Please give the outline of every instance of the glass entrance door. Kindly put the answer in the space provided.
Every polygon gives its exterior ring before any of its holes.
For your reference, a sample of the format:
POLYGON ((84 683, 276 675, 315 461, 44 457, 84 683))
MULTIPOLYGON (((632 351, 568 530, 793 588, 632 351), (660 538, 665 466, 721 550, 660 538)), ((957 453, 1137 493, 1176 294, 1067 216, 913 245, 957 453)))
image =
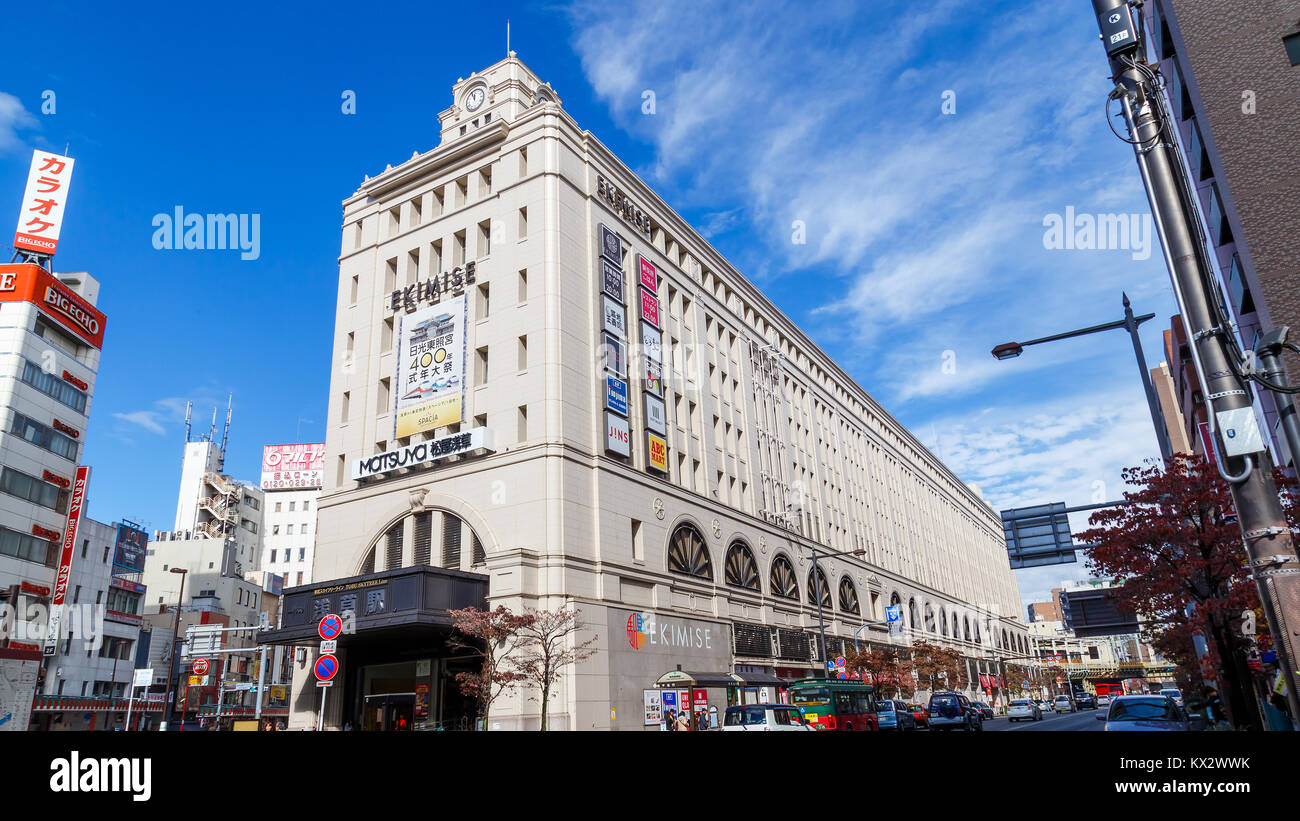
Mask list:
POLYGON ((363 730, 368 731, 391 732, 411 731, 413 727, 413 717, 415 702, 415 693, 394 693, 365 697, 363 712, 363 730))

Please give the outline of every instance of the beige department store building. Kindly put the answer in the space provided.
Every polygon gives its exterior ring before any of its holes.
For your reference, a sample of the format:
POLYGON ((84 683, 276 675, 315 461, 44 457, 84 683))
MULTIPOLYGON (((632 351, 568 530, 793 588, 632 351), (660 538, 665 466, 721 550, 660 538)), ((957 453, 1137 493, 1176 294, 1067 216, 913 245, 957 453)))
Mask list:
MULTIPOLYGON (((780 695, 784 681, 821 671, 810 547, 819 548, 828 654, 833 658, 854 640, 886 643, 885 607, 900 605, 909 634, 960 647, 973 673, 994 671, 999 660, 1029 653, 1018 595, 996 512, 927 450, 609 150, 565 112, 558 94, 513 56, 454 84, 438 147, 365 181, 344 205, 326 454, 312 585, 286 589, 282 626, 264 637, 285 644, 313 644, 320 615, 348 610, 354 627, 338 639, 339 670, 324 707, 327 727, 456 727, 471 713, 451 679, 468 664, 448 640, 447 606, 580 607, 584 639, 597 636, 596 655, 566 672, 552 701, 552 728, 655 730, 646 715, 646 692, 661 675, 677 668, 734 684, 708 690, 709 705, 780 695)), ((320 704, 311 648, 296 663, 293 727, 314 723, 320 704)), ((538 705, 521 693, 494 708, 493 725, 504 729, 537 727, 538 705)))

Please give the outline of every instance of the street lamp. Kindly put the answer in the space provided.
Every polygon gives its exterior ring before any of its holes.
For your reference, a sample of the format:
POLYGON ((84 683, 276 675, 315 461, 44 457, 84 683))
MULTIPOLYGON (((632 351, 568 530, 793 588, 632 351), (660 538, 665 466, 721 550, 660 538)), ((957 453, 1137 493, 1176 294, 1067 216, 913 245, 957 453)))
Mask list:
POLYGON ((1157 439, 1162 456, 1167 461, 1173 457, 1173 451, 1142 349, 1138 331, 1141 324, 1154 318, 1155 313, 1134 317, 1127 294, 1123 294, 1124 319, 1117 321, 1022 342, 1007 342, 995 346, 991 352, 996 359, 1005 360, 1018 357, 1027 346, 1121 328, 1127 330, 1131 338, 1157 439))
MULTIPOLYGON (((173 701, 173 688, 178 667, 177 648, 180 615, 183 598, 183 591, 187 569, 172 567, 170 572, 180 574, 181 579, 177 602, 173 628, 172 651, 168 675, 168 679, 165 702, 165 709, 168 715, 174 712, 173 701)), ((184 716, 182 715, 180 720, 183 729, 184 716)))
MULTIPOLYGON (((830 594, 830 587, 820 569, 818 562, 819 557, 818 548, 814 545, 806 545, 812 554, 814 583, 812 592, 816 600, 819 624, 819 634, 820 656, 824 666, 828 663, 825 636, 825 626, 820 583, 826 585, 827 594, 830 594)), ((823 555, 832 556, 844 556, 861 557, 865 555, 865 550, 860 548, 849 552, 823 551, 823 555)))

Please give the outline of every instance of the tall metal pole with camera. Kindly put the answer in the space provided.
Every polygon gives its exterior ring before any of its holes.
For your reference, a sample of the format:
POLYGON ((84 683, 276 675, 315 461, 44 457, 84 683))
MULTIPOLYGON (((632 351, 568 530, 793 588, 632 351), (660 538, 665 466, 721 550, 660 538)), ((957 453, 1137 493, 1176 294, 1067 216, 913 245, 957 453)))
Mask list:
POLYGON ((1211 445, 1220 474, 1228 483, 1238 514, 1244 544, 1287 687, 1287 699, 1293 716, 1300 716, 1300 696, 1297 692, 1296 644, 1300 633, 1300 565, 1272 475, 1272 466, 1247 390, 1247 380, 1256 377, 1234 337, 1232 322, 1216 287, 1192 186, 1184 169, 1159 73, 1147 63, 1132 8, 1126 0, 1092 0, 1115 86, 1107 101, 1107 121, 1111 102, 1118 100, 1129 136, 1117 135, 1133 147, 1173 285, 1200 386, 1207 406, 1211 445))

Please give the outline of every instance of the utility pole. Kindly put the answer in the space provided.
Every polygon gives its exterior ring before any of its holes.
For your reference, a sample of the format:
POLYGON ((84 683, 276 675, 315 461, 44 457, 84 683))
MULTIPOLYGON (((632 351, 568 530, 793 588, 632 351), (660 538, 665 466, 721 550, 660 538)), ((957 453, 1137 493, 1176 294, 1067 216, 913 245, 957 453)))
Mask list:
MULTIPOLYGON (((1300 695, 1297 691, 1296 641, 1300 628, 1300 565, 1272 475, 1272 465, 1256 420, 1241 361, 1228 347, 1236 345, 1230 318, 1221 310, 1199 222, 1195 196, 1185 172, 1158 74, 1147 64, 1133 12, 1126 0, 1091 0, 1115 85, 1108 102, 1119 100, 1137 161, 1176 296, 1207 411, 1216 466, 1230 488, 1237 511, 1248 560, 1271 631, 1292 716, 1300 716, 1300 695)), ((1242 691, 1251 689, 1243 659, 1234 658, 1221 660, 1241 672, 1242 691)), ((1258 721, 1256 716, 1234 715, 1237 721, 1258 721)))

